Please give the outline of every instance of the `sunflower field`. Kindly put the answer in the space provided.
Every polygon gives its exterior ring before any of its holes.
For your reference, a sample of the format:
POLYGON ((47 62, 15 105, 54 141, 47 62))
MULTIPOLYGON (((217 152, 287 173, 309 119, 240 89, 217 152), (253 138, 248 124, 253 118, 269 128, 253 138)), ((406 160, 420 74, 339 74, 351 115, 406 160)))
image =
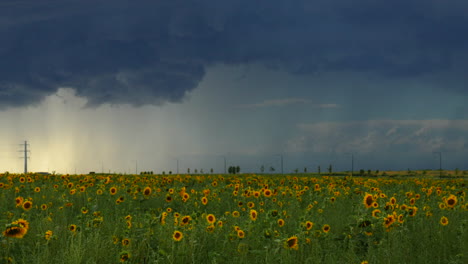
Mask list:
POLYGON ((262 263, 468 263, 468 205, 466 201, 467 179, 411 178, 407 177, 389 178, 335 177, 306 174, 282 175, 263 175, 247 174, 235 176, 224 175, 72 175, 13 174, 0 174, 0 263, 262 263))

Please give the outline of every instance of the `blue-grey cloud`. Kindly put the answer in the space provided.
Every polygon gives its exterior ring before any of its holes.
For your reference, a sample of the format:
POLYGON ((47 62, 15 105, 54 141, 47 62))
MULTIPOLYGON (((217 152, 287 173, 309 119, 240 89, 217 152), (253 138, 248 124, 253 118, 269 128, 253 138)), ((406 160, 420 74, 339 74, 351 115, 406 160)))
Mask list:
MULTIPOLYGON (((106 1, 71 0, 66 2, 53 0, 41 1, 24 0, 20 1, 1 1, 0 10, 0 108, 33 104, 56 92, 59 87, 74 87, 77 95, 87 98, 89 106, 97 106, 104 103, 140 105, 179 101, 203 79, 207 67, 218 63, 229 64, 260 63, 269 67, 297 74, 306 74, 324 71, 347 71, 370 72, 391 78, 421 75, 444 71, 454 71, 456 80, 466 78, 456 73, 467 69, 466 62, 457 58, 468 55, 468 4, 462 0, 449 2, 414 0, 378 1, 360 0, 351 2, 342 0, 338 1, 277 0, 267 1, 217 1, 213 0, 135 1, 122 0, 106 1)), ((466 93, 466 87, 456 85, 444 88, 466 93)))

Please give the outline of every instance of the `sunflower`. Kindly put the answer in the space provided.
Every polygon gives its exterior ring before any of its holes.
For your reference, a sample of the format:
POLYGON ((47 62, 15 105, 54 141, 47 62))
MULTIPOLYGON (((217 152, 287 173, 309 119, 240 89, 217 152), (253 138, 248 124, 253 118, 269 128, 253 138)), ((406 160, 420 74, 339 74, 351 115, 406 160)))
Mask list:
POLYGON ((172 236, 173 240, 179 242, 177 241, 181 241, 183 238, 183 233, 179 231, 176 230, 176 232, 175 230, 172 236))
POLYGON ((183 217, 182 218, 180 224, 182 226, 188 225, 190 222, 192 218, 190 217, 192 216, 185 216, 183 217))
POLYGON ((390 199, 390 203, 393 205, 397 204, 396 203, 396 198, 395 197, 391 197, 390 199))
POLYGON ((449 208, 453 208, 457 203, 457 198, 456 196, 451 194, 445 201, 447 207, 449 208))
POLYGON ((130 253, 126 252, 128 251, 122 251, 124 252, 120 253, 120 262, 125 262, 129 260, 131 256, 130 253))
POLYGON ((312 228, 314 224, 312 223, 314 222, 309 221, 306 221, 305 226, 307 230, 313 229, 312 228))
POLYGON ((322 230, 324 233, 328 233, 330 230, 330 225, 326 224, 322 227, 322 230))
POLYGON ((111 187, 109 190, 109 191, 111 195, 115 195, 117 192, 117 188, 115 187, 111 187))
POLYGON ((216 217, 212 214, 208 214, 206 217, 207 222, 210 224, 212 224, 216 222, 216 217))
POLYGON ((449 222, 447 217, 443 216, 442 216, 440 220, 440 224, 444 226, 448 225, 449 222))
POLYGON ((145 187, 143 191, 143 194, 146 196, 150 196, 152 192, 152 189, 149 187, 145 187))
POLYGON ((330 199, 330 203, 331 201, 332 203, 336 201, 336 198, 335 197, 331 197, 330 199))
POLYGON ((100 189, 99 188, 96 192, 97 195, 102 195, 103 193, 104 192, 100 189))
POLYGON ((298 240, 297 236, 293 236, 289 238, 288 238, 285 244, 286 248, 297 250, 298 250, 298 240))
POLYGON ((16 198, 15 199, 16 208, 17 207, 23 206, 22 205, 24 201, 24 198, 20 196, 16 198))
POLYGON ((372 216, 375 218, 379 218, 381 213, 381 210, 377 209, 376 209, 372 211, 372 216))
POLYGON ((121 242, 123 246, 129 246, 131 241, 129 241, 131 240, 127 238, 123 238, 121 242))
POLYGON ((263 192, 263 195, 266 197, 271 197, 272 195, 272 194, 271 190, 267 189, 266 188, 263 192))
POLYGON ((363 204, 364 204, 366 208, 368 208, 372 207, 374 200, 372 195, 368 193, 366 193, 363 200, 363 204))
POLYGON ((27 211, 31 209, 32 207, 32 202, 30 201, 25 201, 22 206, 24 210, 28 210, 27 211))
POLYGON ((232 214, 233 217, 239 217, 240 215, 241 214, 237 211, 233 211, 232 214))
POLYGON ((165 202, 171 202, 172 201, 172 197, 169 195, 167 195, 165 200, 167 201, 165 202))
POLYGON ((53 231, 49 230, 45 232, 45 236, 44 236, 46 240, 50 240, 53 235, 53 231))
POLYGON ((42 190, 41 189, 40 187, 35 187, 34 192, 38 193, 42 190))
POLYGON ((397 219, 400 224, 404 223, 404 218, 403 214, 398 215, 398 218, 397 219))
POLYGON ((19 219, 17 220, 12 223, 13 225, 17 225, 26 230, 26 233, 29 229, 29 222, 27 220, 21 219, 19 219))
POLYGON ((72 232, 73 232, 73 233, 77 231, 77 226, 74 224, 70 224, 72 225, 69 225, 68 229, 72 232))
POLYGON ((245 232, 244 231, 239 229, 238 231, 237 229, 237 234, 238 238, 244 238, 245 236, 245 232))
POLYGON ((386 228, 389 228, 395 221, 395 217, 392 213, 391 215, 386 215, 388 216, 384 218, 384 222, 383 223, 386 228))
POLYGON ((252 221, 256 221, 258 216, 258 214, 256 210, 252 209, 251 211, 250 209, 250 218, 252 221))
POLYGON ((3 235, 6 237, 19 238, 24 238, 22 237, 26 234, 27 230, 17 225, 10 225, 12 224, 8 225, 5 231, 3 231, 3 235))
POLYGON ((76 193, 76 189, 71 189, 69 192, 70 195, 74 195, 76 193))
POLYGON ((255 206, 256 205, 252 202, 248 202, 247 205, 249 208, 254 208, 255 206))
POLYGON ((282 219, 278 219, 278 221, 277 222, 280 227, 283 227, 285 225, 285 221, 282 219))
POLYGON ((414 217, 416 214, 418 210, 419 209, 415 206, 411 207, 408 207, 408 211, 409 215, 410 216, 414 217))

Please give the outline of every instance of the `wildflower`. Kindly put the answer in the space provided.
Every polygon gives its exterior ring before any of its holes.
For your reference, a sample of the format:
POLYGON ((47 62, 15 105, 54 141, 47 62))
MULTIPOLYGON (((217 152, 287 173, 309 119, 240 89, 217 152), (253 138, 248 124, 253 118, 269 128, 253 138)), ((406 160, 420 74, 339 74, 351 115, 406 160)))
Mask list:
POLYGON ((131 242, 130 239, 126 238, 123 238, 121 242, 123 246, 129 246, 130 242, 131 242))
POLYGON ((210 224, 211 224, 215 223, 216 219, 216 217, 212 214, 208 214, 206 217, 207 222, 210 224))
POLYGON ((115 187, 111 187, 109 190, 109 191, 111 195, 115 195, 117 192, 117 188, 115 187))
POLYGON ((24 210, 28 211, 29 210, 32 208, 32 202, 30 201, 25 201, 22 206, 24 210))
POLYGON ((313 227, 313 222, 309 221, 308 220, 305 224, 306 229, 309 230, 313 227))
POLYGON ((372 216, 375 218, 379 218, 381 213, 381 210, 377 209, 376 209, 372 211, 372 216))
POLYGON ((288 238, 285 244, 286 247, 290 249, 298 250, 298 240, 297 236, 293 236, 289 238, 288 238))
POLYGON ((128 251, 122 251, 124 252, 120 253, 120 262, 125 262, 129 260, 131 256, 130 253, 126 252, 128 251))
POLYGON ((46 240, 50 240, 53 234, 54 233, 50 230, 49 230, 45 232, 45 238, 46 240))
POLYGON ((447 207, 449 208, 453 208, 457 203, 457 197, 451 194, 445 201, 447 207))
POLYGON ((183 237, 183 233, 179 231, 174 231, 173 236, 172 235, 173 240, 179 242, 177 241, 181 241, 183 237))
POLYGON ((328 233, 330 230, 330 226, 327 224, 326 224, 322 227, 322 231, 325 233, 328 233))
POLYGON ((250 209, 250 218, 252 221, 256 221, 257 219, 258 214, 256 210, 252 209, 251 211, 250 209))
POLYGON ((440 224, 444 226, 448 225, 449 222, 447 217, 443 216, 442 216, 440 220, 440 224))
POLYGON ((245 232, 244 231, 239 229, 238 231, 237 229, 237 234, 238 238, 244 238, 245 236, 245 232))
POLYGON ((285 225, 285 221, 282 219, 278 219, 277 224, 278 222, 279 227, 283 227, 285 225))
POLYGON ((143 191, 144 196, 150 196, 152 192, 152 189, 149 187, 145 187, 143 191))
POLYGON ((364 204, 366 208, 368 208, 372 207, 374 200, 373 201, 373 196, 371 194, 367 193, 366 193, 363 200, 363 204, 364 204))
POLYGON ((4 236, 6 237, 21 238, 25 235, 27 231, 23 228, 19 227, 20 226, 9 225, 3 233, 4 236))

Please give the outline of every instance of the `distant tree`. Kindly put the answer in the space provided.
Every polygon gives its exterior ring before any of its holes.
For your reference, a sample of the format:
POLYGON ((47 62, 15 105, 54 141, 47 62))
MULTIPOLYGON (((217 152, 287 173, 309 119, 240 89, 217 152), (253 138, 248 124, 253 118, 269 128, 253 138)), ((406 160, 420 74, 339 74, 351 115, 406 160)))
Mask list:
POLYGON ((365 172, 364 169, 360 169, 360 175, 363 176, 365 172))
POLYGON ((214 171, 212 167, 210 170, 211 175, 212 174, 213 174, 214 171))
POLYGON ((172 171, 169 171, 170 176, 172 173, 172 171))
POLYGON ((371 170, 369 168, 368 172, 368 175, 371 175, 371 170))
POLYGON ((275 168, 272 166, 271 165, 269 170, 271 170, 269 171, 273 173, 274 171, 275 173, 275 168))
POLYGON ((304 173, 307 173, 307 167, 304 167, 304 173))
POLYGON ((167 173, 164 171, 162 171, 162 175, 165 175, 167 173))
POLYGON ((332 165, 330 164, 328 168, 329 175, 330 174, 332 174, 332 165))
POLYGON ((204 173, 203 169, 200 169, 200 173, 203 174, 204 173))
POLYGON ((319 164, 318 169, 318 174, 321 174, 321 168, 319 164))
POLYGON ((260 169, 261 173, 264 173, 265 169, 264 165, 261 165, 260 169))
POLYGON ((299 169, 297 168, 293 170, 295 171, 293 172, 298 173, 299 169))
POLYGON ((237 166, 235 171, 237 172, 235 173, 239 173, 240 171, 240 166, 237 166))
POLYGON ((196 170, 195 168, 194 173, 197 174, 198 172, 197 168, 196 170))
POLYGON ((379 170, 376 170, 376 174, 378 175, 379 174, 379 170))

